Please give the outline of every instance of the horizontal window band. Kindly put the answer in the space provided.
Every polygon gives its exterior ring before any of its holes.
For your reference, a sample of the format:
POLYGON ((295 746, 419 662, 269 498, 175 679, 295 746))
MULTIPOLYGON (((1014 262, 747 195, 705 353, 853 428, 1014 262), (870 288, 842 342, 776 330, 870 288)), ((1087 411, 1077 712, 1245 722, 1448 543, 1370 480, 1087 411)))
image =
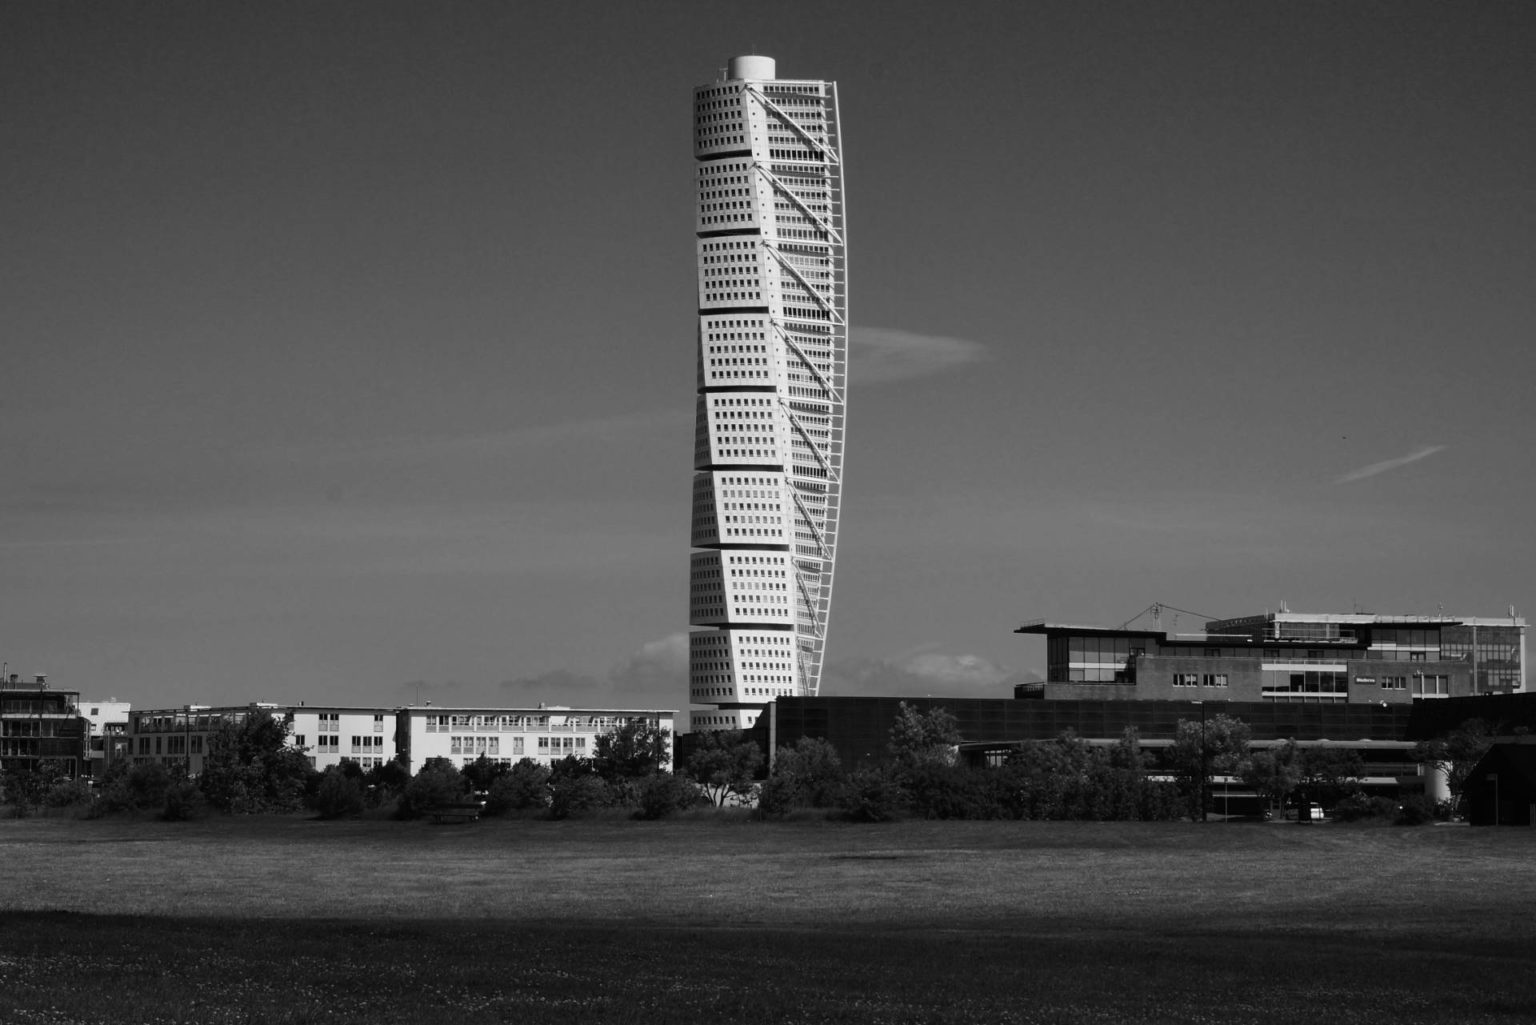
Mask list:
POLYGON ((790 545, 770 544, 726 543, 719 543, 695 550, 700 551, 761 551, 777 553, 787 553, 790 549, 790 545))
POLYGON ((749 236, 757 236, 761 234, 760 228, 742 228, 740 229, 728 229, 707 231, 695 233, 698 239, 708 239, 724 237, 749 236))
POLYGON ((695 471, 732 472, 766 472, 783 474, 787 472, 783 464, 739 463, 713 463, 694 466, 695 471))
POLYGON ((697 162, 713 162, 721 159, 745 157, 752 157, 752 151, 749 147, 748 149, 725 151, 713 153, 706 155, 696 155, 697 162))
POLYGON ((746 627, 733 626, 729 627, 709 626, 701 627, 692 631, 688 636, 720 634, 724 633, 729 629, 754 629, 771 630, 785 632, 794 632, 795 626, 781 623, 770 623, 762 626, 746 627))
POLYGON ((698 312, 700 317, 731 315, 771 315, 771 309, 768 305, 760 306, 743 306, 700 308, 698 312))
POLYGON ((734 386, 707 386, 700 390, 700 394, 729 393, 751 392, 765 394, 777 394, 777 388, 771 385, 766 386, 760 385, 744 385, 734 386))

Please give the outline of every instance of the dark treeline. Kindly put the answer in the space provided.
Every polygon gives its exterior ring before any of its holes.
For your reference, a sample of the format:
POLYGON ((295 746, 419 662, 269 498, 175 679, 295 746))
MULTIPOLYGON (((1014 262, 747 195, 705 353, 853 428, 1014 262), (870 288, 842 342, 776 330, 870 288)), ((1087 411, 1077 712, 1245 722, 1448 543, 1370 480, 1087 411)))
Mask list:
MULTIPOLYGON (((477 814, 563 819, 608 809, 651 820, 698 807, 739 806, 769 820, 807 812, 866 823, 894 819, 1129 820, 1152 821, 1199 818, 1207 808, 1213 775, 1239 778, 1273 808, 1297 800, 1324 801, 1343 818, 1387 817, 1424 822, 1436 811, 1421 800, 1398 802, 1362 793, 1360 756, 1347 750, 1300 748, 1293 743, 1250 752, 1247 724, 1226 715, 1179 722, 1173 743, 1152 758, 1131 727, 1113 745, 1091 744, 1067 732, 1054 740, 1022 743, 1000 765, 966 766, 956 758, 961 737, 954 718, 941 707, 923 713, 903 703, 889 733, 885 759, 877 766, 844 767, 830 742, 812 737, 775 751, 771 769, 757 744, 733 730, 703 734, 677 772, 666 771, 671 741, 667 731, 639 722, 620 725, 596 739, 591 757, 570 756, 547 765, 527 758, 511 764, 482 758, 461 767, 444 758, 428 759, 413 777, 399 760, 366 770, 350 760, 317 773, 303 753, 289 745, 288 724, 265 713, 226 723, 211 740, 202 773, 194 778, 157 762, 114 766, 97 790, 78 780, 55 779, 46 766, 0 780, 10 813, 23 816, 40 807, 75 808, 81 815, 153 814, 172 821, 213 813, 240 814, 313 812, 324 819, 366 815, 410 819, 466 807, 477 814)), ((1423 744, 1415 757, 1446 772, 1453 800, 1459 798, 1468 769, 1491 744, 1491 728, 1472 720, 1443 739, 1423 744)))

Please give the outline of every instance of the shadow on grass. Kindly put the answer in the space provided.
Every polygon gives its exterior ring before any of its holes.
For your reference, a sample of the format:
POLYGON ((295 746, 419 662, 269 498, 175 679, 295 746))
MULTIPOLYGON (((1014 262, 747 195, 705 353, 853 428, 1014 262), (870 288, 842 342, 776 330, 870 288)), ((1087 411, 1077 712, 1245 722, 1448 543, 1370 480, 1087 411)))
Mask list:
POLYGON ((887 929, 662 927, 619 920, 607 925, 495 921, 416 921, 188 918, 30 912, 7 914, 0 936, 0 985, 16 1021, 61 1022, 421 1023, 890 1022, 1307 1022, 1458 1023, 1527 1021, 1536 993, 1531 937, 1450 940, 1422 933, 1366 937, 1313 930, 1210 931, 1189 920, 1156 930, 1123 928, 1113 921, 1049 921, 1016 930, 929 929, 918 923, 887 929))

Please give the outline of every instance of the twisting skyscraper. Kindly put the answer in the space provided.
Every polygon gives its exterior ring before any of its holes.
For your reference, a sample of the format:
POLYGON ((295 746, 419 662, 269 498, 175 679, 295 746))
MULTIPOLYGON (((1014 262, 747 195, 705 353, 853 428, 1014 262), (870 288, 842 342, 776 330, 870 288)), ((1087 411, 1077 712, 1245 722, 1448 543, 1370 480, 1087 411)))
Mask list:
POLYGON ((776 79, 773 58, 745 56, 732 59, 723 79, 695 89, 698 292, 698 391, 692 512, 690 698, 694 729, 747 728, 766 704, 781 695, 817 695, 821 676, 836 549, 842 474, 848 332, 842 160, 836 85, 832 82, 776 79))

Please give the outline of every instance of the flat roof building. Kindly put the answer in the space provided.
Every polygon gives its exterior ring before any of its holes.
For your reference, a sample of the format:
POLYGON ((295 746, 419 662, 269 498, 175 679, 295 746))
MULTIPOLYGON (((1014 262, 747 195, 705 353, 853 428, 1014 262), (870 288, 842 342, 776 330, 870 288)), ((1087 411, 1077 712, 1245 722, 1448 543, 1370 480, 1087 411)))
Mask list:
POLYGON ((50 688, 45 675, 37 674, 25 681, 20 674, 8 673, 0 681, 0 772, 35 772, 45 768, 73 777, 81 772, 85 757, 85 721, 78 711, 79 691, 50 688))
POLYGON ((1203 633, 1176 634, 1165 631, 1038 621, 1025 624, 1014 632, 1046 637, 1047 667, 1045 683, 1020 685, 1020 696, 1080 700, 1215 700, 1323 703, 1369 702, 1390 704, 1476 694, 1510 694, 1524 691, 1526 620, 1513 615, 1501 618, 1374 614, 1296 613, 1284 609, 1260 615, 1207 621, 1203 633))
MULTIPOLYGON (((598 738, 618 726, 638 720, 674 735, 676 715, 675 710, 603 709, 544 706, 533 708, 408 706, 398 710, 399 751, 409 771, 416 772, 428 758, 445 758, 461 768, 483 757, 509 765, 525 757, 547 765, 569 756, 592 757, 598 738)), ((670 759, 663 768, 671 769, 670 759)))

